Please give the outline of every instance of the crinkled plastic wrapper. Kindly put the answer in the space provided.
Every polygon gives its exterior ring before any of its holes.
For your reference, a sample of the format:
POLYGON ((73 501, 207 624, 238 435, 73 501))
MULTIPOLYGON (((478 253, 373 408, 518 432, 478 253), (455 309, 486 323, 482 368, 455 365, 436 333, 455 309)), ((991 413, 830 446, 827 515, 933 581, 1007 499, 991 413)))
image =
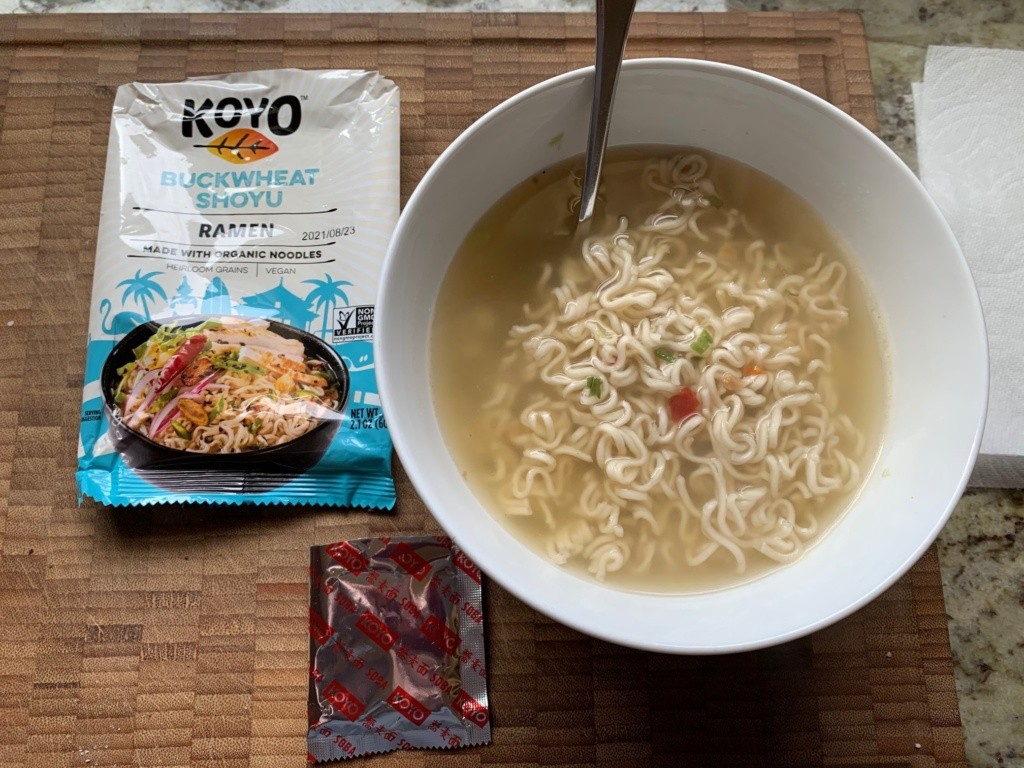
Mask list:
POLYGON ((167 84, 133 83, 119 87, 113 109, 94 276, 82 410, 77 478, 79 493, 112 505, 191 501, 223 503, 303 503, 389 508, 395 504, 390 438, 378 399, 372 343, 374 311, 382 260, 399 211, 399 110, 397 86, 375 72, 277 70, 205 77, 167 84))
POLYGON ((308 758, 312 763, 403 749, 426 748, 444 749, 489 743, 491 735, 487 688, 480 570, 446 537, 389 537, 352 540, 311 549, 309 725, 308 758))

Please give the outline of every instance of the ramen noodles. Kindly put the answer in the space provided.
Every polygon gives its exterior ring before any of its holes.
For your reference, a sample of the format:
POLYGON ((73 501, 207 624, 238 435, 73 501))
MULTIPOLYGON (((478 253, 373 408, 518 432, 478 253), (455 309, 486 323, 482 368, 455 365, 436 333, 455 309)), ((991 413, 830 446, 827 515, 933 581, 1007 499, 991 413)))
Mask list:
POLYGON ((846 508, 875 460, 886 405, 883 351, 872 304, 837 239, 805 202, 773 180, 737 162, 703 151, 617 150, 608 155, 594 234, 582 242, 573 239, 574 212, 579 203, 578 178, 565 163, 530 179, 490 210, 470 233, 449 269, 437 303, 432 350, 433 391, 441 425, 454 458, 479 497, 545 558, 588 577, 640 590, 680 592, 727 586, 801 557, 846 508))

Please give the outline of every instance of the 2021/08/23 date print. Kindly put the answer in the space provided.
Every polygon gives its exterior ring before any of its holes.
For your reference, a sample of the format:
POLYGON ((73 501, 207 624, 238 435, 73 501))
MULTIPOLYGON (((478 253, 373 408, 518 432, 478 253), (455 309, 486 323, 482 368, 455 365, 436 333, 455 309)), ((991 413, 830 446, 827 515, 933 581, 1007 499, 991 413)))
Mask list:
POLYGON ((316 241, 339 238, 356 234, 356 228, 354 224, 326 229, 305 231, 301 233, 301 241, 316 241))

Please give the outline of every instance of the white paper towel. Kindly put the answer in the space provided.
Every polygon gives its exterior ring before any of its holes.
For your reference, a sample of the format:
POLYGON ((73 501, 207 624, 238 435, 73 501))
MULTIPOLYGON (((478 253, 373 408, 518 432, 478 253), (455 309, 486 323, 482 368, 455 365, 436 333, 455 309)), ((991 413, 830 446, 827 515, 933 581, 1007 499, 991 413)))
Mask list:
MULTIPOLYGON (((951 47, 930 47, 927 53, 924 82, 914 88, 920 177, 950 224, 965 253, 980 293, 988 333, 991 357, 990 404, 980 456, 970 485, 989 487, 1024 487, 1024 52, 951 47)), ((949 365, 956 365, 956 350, 949 350, 949 365)))

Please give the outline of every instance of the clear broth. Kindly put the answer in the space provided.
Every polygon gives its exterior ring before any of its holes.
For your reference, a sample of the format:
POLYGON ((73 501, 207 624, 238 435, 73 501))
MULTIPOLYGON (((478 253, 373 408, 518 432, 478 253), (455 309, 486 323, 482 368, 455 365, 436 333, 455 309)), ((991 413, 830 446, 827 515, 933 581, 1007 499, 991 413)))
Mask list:
MULTIPOLYGON (((535 301, 543 265, 582 257, 573 243, 574 220, 567 202, 577 193, 571 176, 580 176, 582 157, 575 157, 544 170, 518 185, 480 218, 456 253, 443 281, 432 322, 430 355, 432 396, 443 435, 455 463, 480 502, 519 539, 545 558, 544 543, 550 533, 540 518, 505 515, 495 484, 487 481, 490 460, 501 439, 480 422, 481 407, 497 385, 501 352, 511 326, 521 322, 523 304, 535 301)), ((843 262, 849 270, 845 298, 851 321, 834 337, 834 381, 840 406, 865 437, 867 447, 858 464, 866 478, 877 458, 887 407, 886 353, 880 317, 845 247, 807 202, 775 180, 739 162, 702 150, 696 150, 710 161, 708 174, 722 199, 739 210, 766 239, 782 241, 825 252, 843 262)), ((607 575, 606 585, 634 591, 678 594, 724 588, 750 580, 782 565, 761 554, 751 553, 744 573, 737 574, 735 561, 721 550, 700 566, 654 562, 649 572, 638 574, 625 569, 607 575)), ((623 215, 632 223, 650 213, 663 196, 642 187, 641 172, 650 160, 680 154, 682 148, 628 147, 608 150, 592 232, 612 232, 623 215)), ((826 534, 857 493, 833 497, 814 508, 820 529, 812 544, 826 534)), ((564 567, 584 578, 592 579, 584 564, 573 561, 564 567)))

